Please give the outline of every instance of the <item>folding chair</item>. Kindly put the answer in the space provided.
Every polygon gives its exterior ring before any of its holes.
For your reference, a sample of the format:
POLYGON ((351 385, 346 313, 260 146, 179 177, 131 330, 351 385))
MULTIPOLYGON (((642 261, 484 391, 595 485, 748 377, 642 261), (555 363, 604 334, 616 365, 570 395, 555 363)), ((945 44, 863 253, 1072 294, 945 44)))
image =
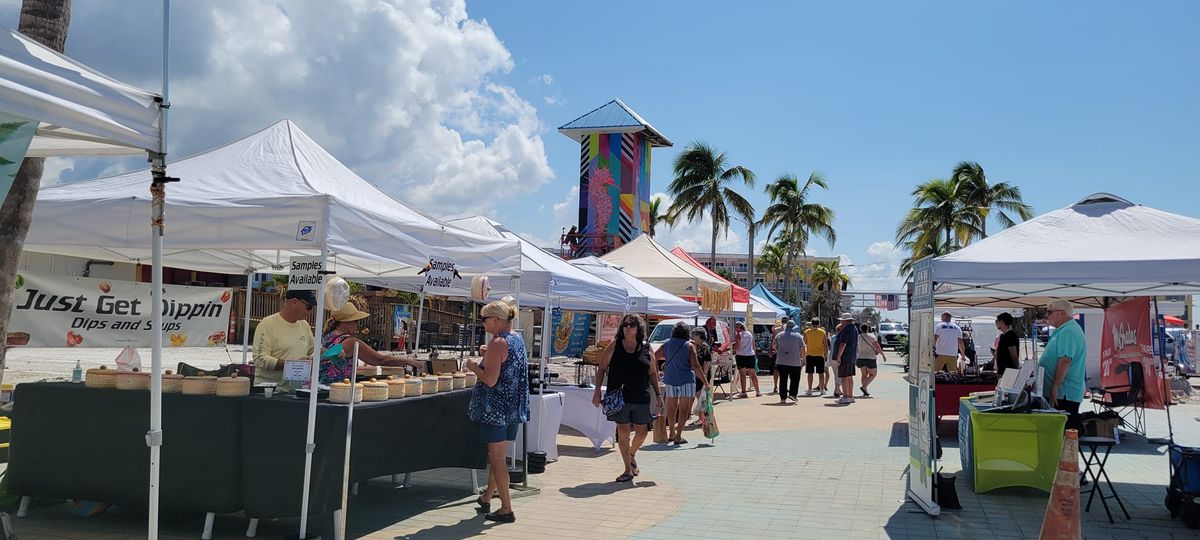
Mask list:
POLYGON ((733 392, 735 368, 734 358, 728 355, 715 359, 710 369, 714 370, 712 378, 714 389, 714 401, 718 389, 724 394, 726 401, 733 401, 733 392))
POLYGON ((1145 411, 1144 376, 1143 365, 1139 362, 1131 362, 1117 366, 1117 372, 1126 371, 1128 378, 1127 384, 1101 388, 1098 393, 1102 397, 1096 398, 1093 393, 1092 403, 1097 412, 1101 409, 1115 412, 1120 416, 1122 425, 1125 429, 1143 436, 1146 436, 1145 411))

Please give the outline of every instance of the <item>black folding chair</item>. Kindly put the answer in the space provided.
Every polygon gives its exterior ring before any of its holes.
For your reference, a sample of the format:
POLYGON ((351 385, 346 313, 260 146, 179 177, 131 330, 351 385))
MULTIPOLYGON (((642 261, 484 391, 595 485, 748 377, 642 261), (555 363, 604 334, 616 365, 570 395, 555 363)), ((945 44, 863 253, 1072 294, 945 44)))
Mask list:
POLYGON ((1128 375, 1127 384, 1101 388, 1098 392, 1100 397, 1093 395, 1092 402, 1097 411, 1101 409, 1115 412, 1120 416, 1122 425, 1125 429, 1143 436, 1146 436, 1145 407, 1145 382, 1143 366, 1140 362, 1131 362, 1117 366, 1117 372, 1125 371, 1128 375))

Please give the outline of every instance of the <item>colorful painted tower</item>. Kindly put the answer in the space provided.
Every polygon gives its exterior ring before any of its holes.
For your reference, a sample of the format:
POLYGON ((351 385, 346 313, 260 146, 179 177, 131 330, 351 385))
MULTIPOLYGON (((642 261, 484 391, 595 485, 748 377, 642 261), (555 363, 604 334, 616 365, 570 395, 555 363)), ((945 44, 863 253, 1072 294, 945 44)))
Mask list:
POLYGON ((559 132, 581 143, 578 228, 581 236, 582 254, 601 254, 639 236, 643 230, 649 228, 649 203, 651 192, 651 149, 655 147, 671 147, 672 143, 619 99, 615 99, 558 128, 559 132))

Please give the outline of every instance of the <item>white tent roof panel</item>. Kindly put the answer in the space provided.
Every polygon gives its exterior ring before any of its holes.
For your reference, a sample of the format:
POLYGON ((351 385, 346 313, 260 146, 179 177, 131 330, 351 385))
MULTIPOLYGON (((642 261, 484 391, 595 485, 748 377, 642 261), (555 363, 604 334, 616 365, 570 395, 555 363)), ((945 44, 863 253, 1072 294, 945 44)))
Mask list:
MULTIPOLYGON (((165 261, 167 266, 225 273, 241 273, 249 266, 259 271, 281 271, 291 255, 319 255, 322 242, 330 249, 332 269, 345 277, 386 276, 423 267, 431 255, 453 258, 464 272, 479 272, 497 276, 517 275, 520 271, 519 246, 512 240, 485 236, 450 227, 401 204, 354 174, 289 121, 283 121, 246 138, 170 164, 170 174, 182 180, 167 186, 165 261), (312 227, 311 235, 302 233, 305 226, 312 227)), ((40 191, 25 250, 124 262, 150 261, 150 171, 143 171, 54 187, 40 191)))
POLYGON ((697 283, 717 291, 729 290, 729 284, 698 269, 677 257, 648 235, 643 234, 600 258, 621 267, 623 271, 673 295, 695 297, 699 295, 697 283))
POLYGON ((600 277, 615 285, 626 288, 629 299, 629 311, 661 316, 684 317, 695 317, 698 313, 698 307, 696 303, 688 301, 657 288, 625 272, 615 265, 596 257, 586 257, 569 261, 574 265, 600 277))
POLYGON ((159 152, 161 147, 159 96, 114 80, 11 29, 3 28, 0 32, 0 111, 41 122, 27 154, 31 157, 70 155, 76 156, 131 155, 149 151, 159 152))

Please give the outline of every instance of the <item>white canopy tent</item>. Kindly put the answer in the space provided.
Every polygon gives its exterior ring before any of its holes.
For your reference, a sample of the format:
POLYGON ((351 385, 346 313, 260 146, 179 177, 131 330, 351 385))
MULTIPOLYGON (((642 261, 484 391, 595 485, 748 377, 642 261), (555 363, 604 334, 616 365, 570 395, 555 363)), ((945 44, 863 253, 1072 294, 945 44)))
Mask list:
MULTIPOLYGON (((401 204, 354 174, 292 123, 285 120, 251 136, 171 164, 173 174, 182 180, 164 203, 173 227, 169 242, 154 236, 143 225, 151 220, 149 189, 152 171, 148 170, 50 188, 39 193, 26 250, 122 262, 141 262, 150 259, 152 242, 166 248, 160 259, 171 266, 222 273, 285 272, 290 256, 322 256, 327 269, 346 277, 379 277, 424 268, 432 255, 453 259, 464 270, 504 276, 520 276, 520 248, 514 241, 476 234, 443 224, 401 204)), ((316 391, 310 397, 301 524, 306 524, 316 408, 316 391)), ((323 318, 326 295, 317 293, 316 320, 323 318)), ((314 350, 309 377, 316 381, 320 350, 314 350)), ((250 289, 248 279, 244 334, 248 334, 250 289)), ((153 377, 157 382, 161 365, 156 354, 153 377)), ((151 395, 159 396, 162 388, 155 384, 151 395)), ((156 268, 153 276, 160 283, 162 273, 156 268)))
POLYGON ((948 255, 935 258, 932 262, 938 308, 954 306, 1033 307, 1043 305, 1050 298, 1068 298, 1080 306, 1105 307, 1104 297, 1182 295, 1200 292, 1200 220, 1134 204, 1112 194, 1096 193, 1068 207, 1053 211, 1003 231, 948 255))
MULTIPOLYGON (((168 266, 221 273, 241 273, 248 270, 284 273, 290 256, 319 255, 326 248, 332 269, 344 277, 383 277, 422 269, 431 255, 453 259, 461 270, 500 276, 520 275, 520 253, 517 242, 449 227, 400 203, 356 175, 287 119, 248 137, 172 163, 172 175, 183 180, 172 188, 166 206, 172 231, 163 260, 168 266)), ((123 262, 141 262, 149 260, 150 231, 141 226, 149 220, 149 169, 126 174, 51 188, 40 192, 25 250, 123 262)))
POLYGON ((685 297, 699 297, 701 285, 715 291, 725 291, 730 289, 729 284, 721 279, 709 275, 677 257, 647 234, 643 234, 600 258, 605 261, 621 267, 623 271, 651 285, 674 295, 685 297))
POLYGON ((27 157, 137 155, 146 152, 162 152, 160 127, 162 119, 161 97, 108 77, 11 29, 3 28, 0 32, 0 111, 41 123, 27 153, 27 157))
MULTIPOLYGON (((120 82, 94 70, 9 28, 0 31, 0 112, 38 122, 38 127, 26 152, 26 157, 79 156, 115 156, 147 154, 155 169, 153 178, 148 174, 141 188, 145 193, 153 188, 160 201, 165 191, 161 188, 165 177, 165 130, 164 97, 120 82)), ((148 538, 158 538, 159 463, 162 440, 161 404, 161 332, 153 337, 149 423, 146 444, 150 447, 148 498, 148 538)), ((146 219, 136 225, 146 234, 145 245, 150 252, 155 276, 151 311, 153 324, 161 327, 161 256, 162 221, 152 221, 149 200, 143 202, 146 219)), ((153 215, 161 218, 161 205, 153 215)), ((38 230, 35 220, 30 232, 38 230)), ((0 378, 4 367, 0 362, 0 378)), ((166 77, 164 68, 164 96, 166 77)))
POLYGON ((604 279, 612 284, 625 288, 629 298, 628 311, 653 315, 681 317, 693 317, 698 315, 698 306, 693 302, 688 301, 653 286, 623 271, 620 267, 596 257, 586 257, 570 261, 570 263, 604 279))

